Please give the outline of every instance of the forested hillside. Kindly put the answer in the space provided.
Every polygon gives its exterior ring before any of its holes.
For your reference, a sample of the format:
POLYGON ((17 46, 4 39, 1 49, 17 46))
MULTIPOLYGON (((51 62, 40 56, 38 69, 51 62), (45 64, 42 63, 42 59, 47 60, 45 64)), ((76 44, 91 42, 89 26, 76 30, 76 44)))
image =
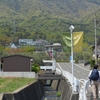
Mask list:
MULTIPOLYGON (((84 41, 93 43, 94 39, 94 36, 90 34, 94 34, 94 16, 96 13, 96 18, 98 21, 99 23, 100 17, 100 0, 0 0, 0 43, 3 45, 9 44, 12 40, 16 43, 17 43, 19 38, 31 38, 34 40, 40 38, 46 39, 47 40, 52 43, 55 42, 61 42, 61 39, 60 34, 64 33, 65 32, 69 32, 69 27, 72 23, 75 27, 75 30, 73 31, 84 31, 84 41), (89 39, 88 37, 89 35, 89 39)), ((98 22, 97 27, 97 34, 100 35, 99 30, 100 32, 100 25, 98 22)))

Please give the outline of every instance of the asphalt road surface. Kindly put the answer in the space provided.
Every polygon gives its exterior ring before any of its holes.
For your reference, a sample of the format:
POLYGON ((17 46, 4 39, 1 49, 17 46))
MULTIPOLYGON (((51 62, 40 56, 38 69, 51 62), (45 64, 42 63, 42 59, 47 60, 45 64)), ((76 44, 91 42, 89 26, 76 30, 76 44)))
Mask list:
MULTIPOLYGON (((78 79, 83 79, 81 78, 86 79, 87 78, 90 70, 88 69, 90 68, 85 68, 87 67, 80 64, 78 65, 79 64, 74 64, 73 68, 74 72, 74 76, 78 79)), ((71 73, 72 73, 72 70, 71 63, 59 63, 59 64, 62 68, 62 69, 67 71, 71 73)))

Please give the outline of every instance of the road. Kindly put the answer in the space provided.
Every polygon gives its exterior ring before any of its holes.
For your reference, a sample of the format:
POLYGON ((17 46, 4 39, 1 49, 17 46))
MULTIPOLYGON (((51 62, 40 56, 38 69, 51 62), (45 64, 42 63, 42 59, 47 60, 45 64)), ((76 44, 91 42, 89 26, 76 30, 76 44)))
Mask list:
MULTIPOLYGON (((86 68, 83 66, 77 65, 79 64, 74 64, 73 71, 74 69, 74 76, 78 79, 83 79, 81 78, 86 79, 87 78, 90 70, 86 68)), ((72 70, 71 63, 59 63, 59 64, 62 68, 62 69, 67 71, 71 73, 72 73, 72 70)))

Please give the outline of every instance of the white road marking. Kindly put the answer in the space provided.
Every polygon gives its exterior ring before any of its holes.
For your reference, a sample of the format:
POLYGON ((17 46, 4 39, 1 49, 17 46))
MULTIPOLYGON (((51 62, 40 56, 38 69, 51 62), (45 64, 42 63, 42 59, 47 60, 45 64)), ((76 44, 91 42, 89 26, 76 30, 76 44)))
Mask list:
POLYGON ((85 68, 81 67, 78 65, 74 63, 76 66, 87 71, 91 71, 85 68))

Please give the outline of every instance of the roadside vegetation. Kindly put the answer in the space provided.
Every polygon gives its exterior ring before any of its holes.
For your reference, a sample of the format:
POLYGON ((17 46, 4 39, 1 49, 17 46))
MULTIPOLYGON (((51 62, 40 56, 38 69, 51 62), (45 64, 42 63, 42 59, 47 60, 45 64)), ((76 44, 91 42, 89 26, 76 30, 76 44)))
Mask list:
MULTIPOLYGON (((10 53, 4 50, 2 51, 0 51, 0 57, 9 56, 9 55, 18 54, 24 55, 28 56, 33 57, 34 61, 32 62, 34 62, 32 66, 35 66, 33 65, 38 64, 40 66, 44 65, 43 64, 43 60, 49 60, 53 58, 50 58, 49 54, 45 52, 40 52, 42 51, 38 52, 34 52, 36 51, 30 52, 27 51, 26 53, 25 51, 21 52, 16 50, 16 51, 17 52, 13 52, 15 51, 13 48, 11 53, 10 51, 10 53)), ((74 53, 74 59, 76 63, 78 63, 80 59, 81 60, 84 60, 86 62, 90 61, 90 60, 92 56, 92 50, 91 49, 85 50, 87 51, 83 50, 82 52, 74 53)), ((56 55, 54 55, 55 60, 58 62, 69 62, 70 60, 71 52, 69 51, 64 51, 63 49, 63 52, 56 52, 56 55)))
POLYGON ((23 78, 9 77, 0 77, 0 93, 7 93, 12 92, 16 90, 21 88, 22 87, 26 85, 31 84, 31 83, 36 81, 36 79, 30 78, 23 78))

